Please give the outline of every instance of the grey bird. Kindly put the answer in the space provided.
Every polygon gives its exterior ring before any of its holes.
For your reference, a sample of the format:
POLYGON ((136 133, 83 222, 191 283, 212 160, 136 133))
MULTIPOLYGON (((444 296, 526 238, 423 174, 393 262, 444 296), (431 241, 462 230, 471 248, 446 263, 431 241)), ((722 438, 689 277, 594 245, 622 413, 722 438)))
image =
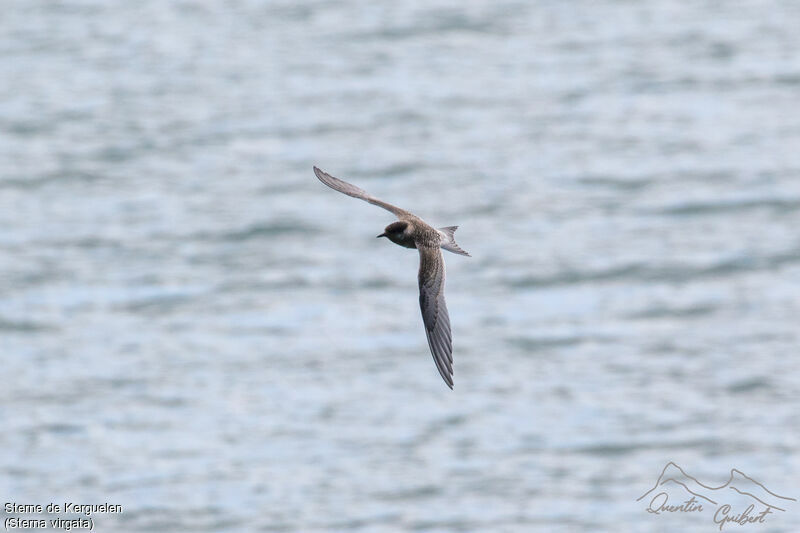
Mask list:
POLYGON ((401 246, 418 249, 420 257, 420 266, 418 276, 420 294, 419 299, 427 339, 436 367, 448 387, 453 388, 453 368, 451 327, 444 296, 445 276, 445 263, 440 249, 463 255, 471 255, 455 244, 454 233, 459 226, 452 226, 436 229, 412 213, 376 198, 358 187, 329 175, 315 166, 314 173, 321 182, 333 189, 352 197, 361 199, 390 211, 397 217, 398 221, 389 224, 378 238, 384 237, 401 246))

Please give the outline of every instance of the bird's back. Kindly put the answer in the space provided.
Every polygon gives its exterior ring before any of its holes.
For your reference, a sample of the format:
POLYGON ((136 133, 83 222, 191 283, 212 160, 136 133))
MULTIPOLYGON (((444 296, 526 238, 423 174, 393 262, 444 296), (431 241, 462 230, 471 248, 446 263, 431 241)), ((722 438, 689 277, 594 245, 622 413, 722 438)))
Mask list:
POLYGON ((417 247, 439 247, 442 242, 442 237, 441 233, 418 217, 414 216, 413 219, 409 219, 408 222, 414 226, 414 241, 417 247))

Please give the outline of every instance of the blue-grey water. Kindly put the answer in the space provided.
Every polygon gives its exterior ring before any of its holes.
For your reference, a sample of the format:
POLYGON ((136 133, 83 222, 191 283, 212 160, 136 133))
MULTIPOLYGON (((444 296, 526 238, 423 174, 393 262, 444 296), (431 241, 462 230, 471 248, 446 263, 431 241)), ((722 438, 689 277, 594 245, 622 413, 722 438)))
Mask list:
MULTIPOLYGON (((346 1, 133 2, 10 0, 0 14, 0 492, 2 503, 105 502, 123 505, 122 515, 94 514, 96 531, 376 531, 719 531, 709 512, 650 514, 637 498, 652 487, 668 460, 710 485, 722 485, 735 467, 779 494, 800 499, 800 15, 795 1, 364 2, 346 1), (449 391, 435 371, 418 314, 417 253, 374 238, 392 219, 391 214, 323 187, 310 172, 315 164, 441 226, 460 224, 457 239, 473 258, 447 254, 447 295, 454 335, 455 391, 449 391)), ((723 531, 799 531, 800 502, 758 524, 726 526, 723 531)))

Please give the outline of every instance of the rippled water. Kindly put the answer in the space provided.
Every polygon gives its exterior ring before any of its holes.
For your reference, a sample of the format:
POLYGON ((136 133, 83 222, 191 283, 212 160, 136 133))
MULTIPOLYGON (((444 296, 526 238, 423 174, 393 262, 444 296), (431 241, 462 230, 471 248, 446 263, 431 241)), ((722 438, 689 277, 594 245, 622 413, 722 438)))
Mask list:
MULTIPOLYGON (((736 467, 776 492, 800 499, 800 332, 800 8, 796 2, 472 2, 335 3, 321 2, 55 2, 11 0, 0 18, 0 324, 3 378, 0 394, 0 498, 19 503, 118 503, 124 514, 95 516, 97 531, 714 531, 710 516, 651 516, 636 499, 650 488, 670 459, 710 484, 722 484, 736 467), (448 296, 455 346, 455 391, 444 386, 429 355, 419 315, 416 287, 417 253, 374 238, 392 218, 390 214, 327 189, 311 173, 313 163, 441 226, 459 224, 458 241, 473 257, 448 256, 448 296)), ((800 530, 800 503, 762 524, 730 528, 753 531, 800 530)))

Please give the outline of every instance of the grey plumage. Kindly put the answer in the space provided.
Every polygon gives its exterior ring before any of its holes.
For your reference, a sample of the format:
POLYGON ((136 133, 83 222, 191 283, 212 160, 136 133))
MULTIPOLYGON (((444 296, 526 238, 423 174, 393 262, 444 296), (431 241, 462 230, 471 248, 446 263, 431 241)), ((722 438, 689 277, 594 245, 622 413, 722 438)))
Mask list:
POLYGON ((451 326, 444 295, 445 279, 445 265, 441 249, 468 256, 470 255, 458 246, 453 238, 457 225, 437 229, 429 225, 416 215, 376 198, 360 188, 336 178, 314 166, 314 173, 320 181, 335 190, 386 209, 396 215, 399 221, 388 225, 379 237, 384 237, 401 246, 418 249, 420 256, 420 266, 418 276, 420 294, 419 299, 427 340, 436 366, 445 383, 453 389, 453 367, 451 326))
POLYGON ((441 251, 437 248, 425 246, 419 247, 420 265, 418 276, 420 294, 419 299, 427 339, 436 367, 447 385, 453 389, 453 369, 451 328, 444 295, 445 277, 445 266, 441 251))

